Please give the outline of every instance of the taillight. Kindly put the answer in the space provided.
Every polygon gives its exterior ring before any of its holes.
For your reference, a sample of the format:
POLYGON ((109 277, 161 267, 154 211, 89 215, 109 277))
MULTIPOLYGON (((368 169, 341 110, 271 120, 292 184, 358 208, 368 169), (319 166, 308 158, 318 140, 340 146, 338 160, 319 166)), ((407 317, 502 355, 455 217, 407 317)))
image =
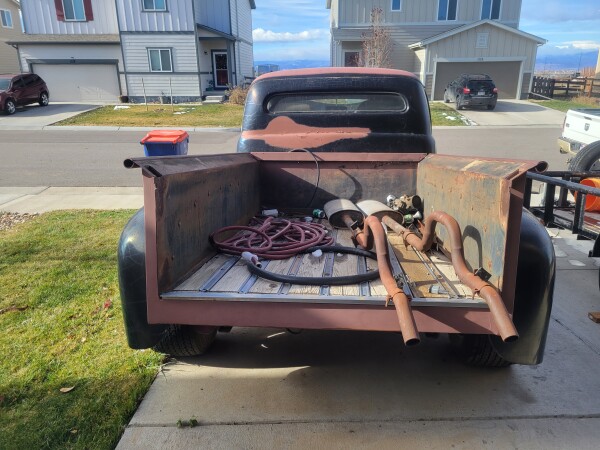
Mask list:
POLYGON ((496 94, 498 93, 498 90, 495 86, 493 89, 493 93, 496 94))
POLYGON ((470 89, 468 88, 463 88, 463 94, 470 94, 470 89))

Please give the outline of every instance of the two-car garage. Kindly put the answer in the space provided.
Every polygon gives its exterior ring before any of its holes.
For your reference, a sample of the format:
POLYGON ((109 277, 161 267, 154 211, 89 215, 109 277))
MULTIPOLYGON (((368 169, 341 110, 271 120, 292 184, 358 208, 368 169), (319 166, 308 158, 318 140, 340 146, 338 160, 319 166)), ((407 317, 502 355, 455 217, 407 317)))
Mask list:
POLYGON ((48 63, 32 63, 32 71, 44 79, 49 89, 52 101, 67 102, 88 102, 101 103, 118 102, 120 91, 117 64, 53 64, 50 60, 48 63))

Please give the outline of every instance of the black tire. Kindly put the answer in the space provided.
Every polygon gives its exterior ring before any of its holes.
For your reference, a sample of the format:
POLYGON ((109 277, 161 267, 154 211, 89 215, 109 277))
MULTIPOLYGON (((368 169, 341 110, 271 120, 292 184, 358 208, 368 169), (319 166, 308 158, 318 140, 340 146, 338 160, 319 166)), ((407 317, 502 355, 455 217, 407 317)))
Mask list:
POLYGON ((7 99, 4 106, 4 110, 6 115, 10 115, 15 114, 16 110, 16 106, 15 102, 11 99, 7 99))
POLYGON ((496 105, 494 105, 488 104, 487 106, 487 110, 494 110, 496 105))
POLYGON ((510 366, 512 363, 504 359, 494 348, 490 341, 490 336, 486 335, 462 335, 450 334, 450 340, 455 346, 460 357, 466 364, 479 367, 501 368, 510 366))
POLYGON ((582 172, 587 172, 593 170, 600 170, 600 141, 596 141, 582 148, 569 163, 569 171, 582 172))
POLYGON ((47 92, 42 92, 40 95, 38 102, 41 107, 44 107, 48 105, 49 103, 49 97, 47 92))
POLYGON ((177 325, 171 325, 165 332, 159 343, 152 348, 156 351, 177 357, 197 356, 206 352, 212 344, 215 338, 217 330, 216 327, 212 332, 206 333, 201 333, 197 331, 195 327, 191 326, 177 325))
POLYGON ((449 103, 450 101, 449 97, 448 96, 446 89, 444 92, 444 96, 443 99, 444 103, 449 103))
POLYGON ((460 97, 458 95, 456 98, 456 110, 461 110, 463 107, 460 101, 460 97))

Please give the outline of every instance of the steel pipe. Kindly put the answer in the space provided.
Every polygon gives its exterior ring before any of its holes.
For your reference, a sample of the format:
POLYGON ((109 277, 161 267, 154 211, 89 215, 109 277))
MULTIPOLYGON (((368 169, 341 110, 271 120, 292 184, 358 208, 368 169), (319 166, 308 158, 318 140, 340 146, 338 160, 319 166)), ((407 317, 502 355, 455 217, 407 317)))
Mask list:
MULTIPOLYGON (((374 243, 380 277, 389 296, 394 304, 398 318, 401 331, 405 345, 412 346, 419 343, 420 339, 412 312, 409 304, 410 300, 402 290, 398 286, 391 272, 387 248, 387 243, 384 230, 379 220, 373 216, 369 216, 364 221, 364 227, 362 231, 359 229, 353 229, 353 234, 359 245, 366 249, 371 248, 371 242, 374 243)), ((350 222, 350 217, 344 219, 350 222)))
POLYGON ((502 299, 500 295, 492 285, 470 271, 465 262, 460 228, 456 220, 450 215, 440 211, 434 211, 427 216, 424 225, 421 229, 422 237, 406 228, 387 216, 382 219, 383 223, 401 236, 404 241, 420 251, 426 251, 430 249, 435 236, 435 228, 437 223, 441 223, 449 233, 451 246, 451 260, 455 271, 460 281, 480 295, 488 306, 503 342, 512 342, 518 339, 518 333, 502 299))

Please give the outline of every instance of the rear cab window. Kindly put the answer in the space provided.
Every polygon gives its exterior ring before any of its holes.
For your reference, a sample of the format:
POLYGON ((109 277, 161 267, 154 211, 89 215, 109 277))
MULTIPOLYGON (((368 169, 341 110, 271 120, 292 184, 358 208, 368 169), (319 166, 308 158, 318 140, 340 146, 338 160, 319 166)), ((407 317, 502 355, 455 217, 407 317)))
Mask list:
POLYGON ((344 93, 317 93, 295 94, 277 94, 269 98, 266 103, 266 111, 272 114, 294 114, 298 113, 325 114, 335 114, 392 113, 403 114, 408 110, 408 102, 404 95, 397 93, 344 93))

